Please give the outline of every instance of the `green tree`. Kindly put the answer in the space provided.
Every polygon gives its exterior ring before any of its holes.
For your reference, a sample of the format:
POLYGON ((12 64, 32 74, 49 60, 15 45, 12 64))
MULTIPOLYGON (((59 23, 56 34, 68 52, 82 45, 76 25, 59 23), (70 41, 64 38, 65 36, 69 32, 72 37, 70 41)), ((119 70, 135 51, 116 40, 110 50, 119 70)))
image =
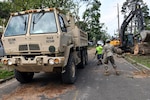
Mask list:
POLYGON ((86 12, 85 10, 83 17, 84 21, 83 22, 88 24, 86 26, 85 24, 84 31, 85 29, 88 33, 88 37, 90 41, 91 40, 94 38, 97 40, 98 40, 102 39, 103 34, 106 34, 101 31, 101 30, 103 26, 103 25, 104 24, 100 23, 100 19, 101 15, 100 12, 100 8, 101 4, 99 0, 94 0, 90 1, 87 5, 86 12))
POLYGON ((73 1, 74 0, 8 0, 4 2, 0 2, 0 9, 1 7, 0 12, 1 12, 0 19, 3 18, 8 19, 8 18, 10 14, 10 13, 24 11, 24 10, 35 9, 50 7, 60 8, 62 9, 64 13, 70 12, 75 9, 74 8, 75 5, 73 1))
POLYGON ((11 10, 10 5, 10 3, 8 2, 0 2, 0 25, 1 25, 5 24, 6 26, 7 21, 4 22, 3 20, 5 19, 8 20, 9 16, 11 11, 9 10, 11 10))
POLYGON ((74 8, 74 5, 73 0, 35 0, 37 1, 33 0, 9 0, 9 2, 12 2, 12 8, 14 11, 18 11, 31 9, 35 9, 49 7, 53 7, 60 8, 60 7, 66 11, 70 10, 74 8))

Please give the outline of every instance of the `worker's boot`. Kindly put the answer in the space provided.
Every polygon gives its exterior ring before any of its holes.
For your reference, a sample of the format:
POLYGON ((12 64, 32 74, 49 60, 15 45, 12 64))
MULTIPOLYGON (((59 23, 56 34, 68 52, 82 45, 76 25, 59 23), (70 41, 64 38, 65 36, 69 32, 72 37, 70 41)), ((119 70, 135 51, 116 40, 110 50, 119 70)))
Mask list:
POLYGON ((104 75, 107 76, 110 74, 108 68, 108 66, 105 66, 105 70, 104 75))
POLYGON ((99 63, 102 65, 103 64, 101 59, 100 58, 99 63))
POLYGON ((100 65, 101 64, 101 60, 98 60, 97 65, 100 65))
POLYGON ((120 75, 119 71, 116 71, 116 75, 120 75))
POLYGON ((114 67, 115 73, 116 75, 120 75, 119 71, 115 68, 114 67))
POLYGON ((98 59, 97 65, 100 65, 100 63, 98 59))

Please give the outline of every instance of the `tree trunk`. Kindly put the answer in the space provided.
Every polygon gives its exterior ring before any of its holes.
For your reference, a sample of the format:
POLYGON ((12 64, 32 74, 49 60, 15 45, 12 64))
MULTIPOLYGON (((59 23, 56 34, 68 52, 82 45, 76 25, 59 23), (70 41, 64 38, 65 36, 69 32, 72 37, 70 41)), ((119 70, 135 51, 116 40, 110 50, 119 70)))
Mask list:
POLYGON ((141 42, 143 43, 139 43, 134 46, 134 55, 141 54, 145 55, 146 54, 150 54, 150 44, 147 42, 141 42))

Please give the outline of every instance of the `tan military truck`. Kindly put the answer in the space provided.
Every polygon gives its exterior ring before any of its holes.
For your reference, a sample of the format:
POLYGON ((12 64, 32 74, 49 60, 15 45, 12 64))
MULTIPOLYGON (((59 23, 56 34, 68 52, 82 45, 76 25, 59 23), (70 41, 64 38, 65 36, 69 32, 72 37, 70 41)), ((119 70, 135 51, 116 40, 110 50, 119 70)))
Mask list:
POLYGON ((33 78, 35 72, 52 72, 57 71, 61 72, 62 76, 62 81, 65 83, 74 83, 76 79, 76 70, 77 66, 80 67, 84 68, 88 61, 87 49, 88 43, 88 35, 76 26, 75 23, 73 16, 69 14, 63 14, 61 10, 54 8, 48 8, 44 9, 40 9, 30 10, 14 13, 12 13, 10 17, 7 25, 3 35, 2 36, 2 40, 6 54, 6 56, 2 58, 3 65, 4 64, 14 68, 14 73, 17 80, 21 83, 23 83, 30 82, 33 78))

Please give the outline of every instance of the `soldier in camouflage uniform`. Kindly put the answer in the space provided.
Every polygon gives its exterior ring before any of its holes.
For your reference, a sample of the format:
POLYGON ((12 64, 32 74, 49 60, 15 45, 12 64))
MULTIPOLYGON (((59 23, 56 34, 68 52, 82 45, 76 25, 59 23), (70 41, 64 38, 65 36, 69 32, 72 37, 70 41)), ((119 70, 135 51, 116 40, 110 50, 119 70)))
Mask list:
POLYGON ((119 72, 117 70, 117 65, 116 67, 115 61, 113 55, 114 50, 114 46, 110 44, 110 40, 108 39, 107 38, 106 43, 103 48, 104 64, 106 65, 104 65, 105 67, 105 73, 106 75, 109 74, 108 67, 108 62, 110 61, 116 73, 116 75, 119 75, 119 72))

